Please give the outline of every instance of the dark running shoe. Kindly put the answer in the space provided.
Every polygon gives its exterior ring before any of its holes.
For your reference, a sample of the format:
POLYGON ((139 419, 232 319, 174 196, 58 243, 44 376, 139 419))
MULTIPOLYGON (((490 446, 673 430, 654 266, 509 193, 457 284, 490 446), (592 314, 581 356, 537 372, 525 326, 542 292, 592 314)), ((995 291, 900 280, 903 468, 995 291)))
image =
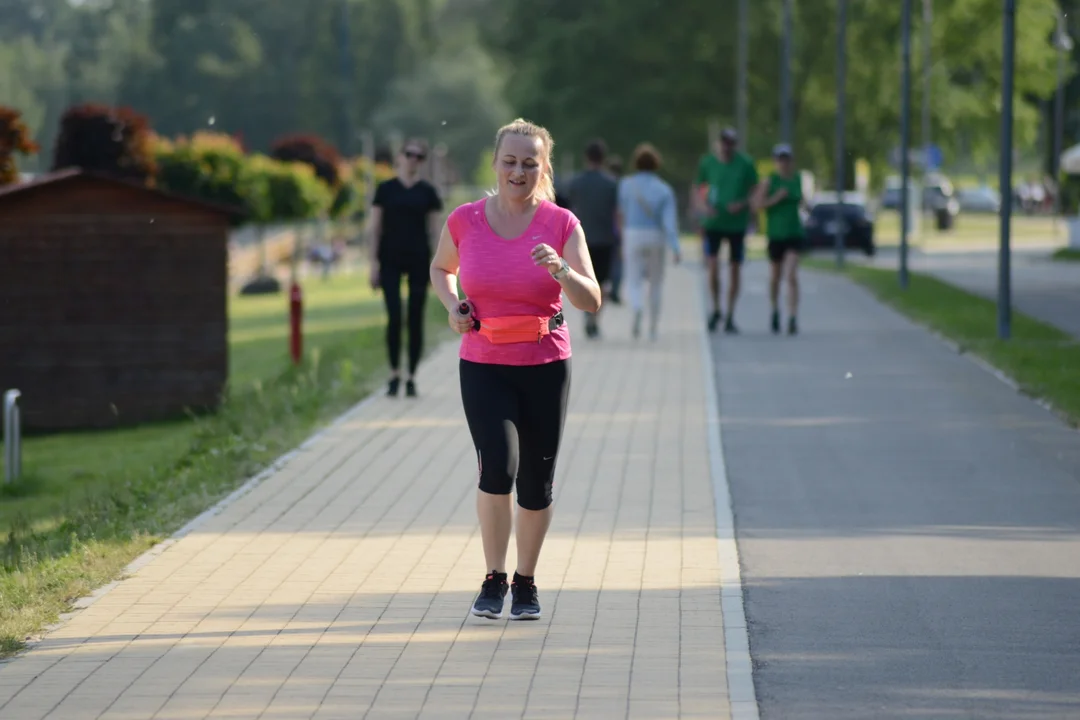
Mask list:
POLYGON ((502 617, 505 597, 508 591, 507 574, 493 571, 486 576, 480 592, 473 605, 471 611, 474 616, 492 619, 498 619, 502 617))
POLYGON ((779 334, 781 329, 780 314, 778 310, 773 310, 771 318, 771 329, 774 334, 779 334))
POLYGON ((724 332, 728 334, 737 334, 739 333, 738 329, 734 323, 733 318, 729 315, 725 324, 724 328, 724 332))
POLYGON ((406 381, 406 396, 414 398, 417 397, 417 389, 415 381, 411 379, 406 381))
POLYGON ((535 620, 541 618, 541 610, 539 602, 537 589, 532 578, 527 578, 516 573, 511 587, 512 597, 512 604, 510 614, 510 620, 535 620))
POLYGON ((708 330, 713 333, 717 328, 722 318, 722 314, 718 311, 714 311, 710 316, 708 320, 708 330))
POLYGON ((798 334, 798 328, 796 318, 793 316, 789 318, 788 329, 788 335, 794 335, 798 334))
POLYGON ((391 379, 388 383, 387 396, 394 397, 398 395, 400 382, 400 378, 395 377, 391 379))

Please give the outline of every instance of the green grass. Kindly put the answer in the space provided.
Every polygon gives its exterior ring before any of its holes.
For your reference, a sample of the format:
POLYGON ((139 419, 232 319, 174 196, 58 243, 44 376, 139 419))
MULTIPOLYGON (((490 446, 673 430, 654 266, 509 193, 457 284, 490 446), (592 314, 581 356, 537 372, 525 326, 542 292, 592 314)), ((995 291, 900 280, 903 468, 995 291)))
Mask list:
MULTIPOLYGON (((996 242, 999 237, 1000 224, 997 214, 983 214, 961 213, 953 229, 946 231, 935 230, 931 217, 927 216, 921 221, 920 231, 910 234, 910 242, 930 248, 951 244, 966 245, 989 244, 996 242)), ((1067 230, 1063 220, 1059 220, 1056 226, 1052 217, 1013 215, 1011 232, 1015 244, 1040 244, 1064 241, 1067 230)), ((879 211, 875 217, 875 242, 881 246, 898 244, 900 233, 900 215, 894 211, 879 211)))
POLYGON ((1080 342, 1060 330, 1020 313, 1012 313, 1012 339, 1005 341, 997 339, 997 312, 995 303, 964 291, 935 278, 911 272, 907 291, 899 287, 895 271, 851 265, 840 271, 830 262, 819 259, 809 259, 804 263, 811 268, 844 274, 867 288, 879 299, 958 344, 964 351, 974 353, 1015 380, 1026 394, 1046 400, 1074 426, 1080 423, 1080 374, 1075 369, 1080 366, 1080 342))
MULTIPOLYGON (((347 409, 382 382, 385 367, 381 300, 366 287, 366 276, 344 275, 329 280, 305 280, 305 359, 294 369, 287 356, 287 295, 230 298, 231 387, 226 401, 218 413, 189 420, 101 432, 68 433, 24 439, 24 477, 0 493, 0 657, 18 651, 27 639, 52 622, 77 598, 114 579, 131 560, 221 498, 276 457, 299 443, 320 425, 347 409)), ((445 314, 437 301, 429 301, 429 348, 445 336, 445 314)))
POLYGON ((1065 248, 1061 248, 1054 252, 1051 258, 1056 261, 1071 262, 1080 262, 1080 249, 1069 247, 1065 248))

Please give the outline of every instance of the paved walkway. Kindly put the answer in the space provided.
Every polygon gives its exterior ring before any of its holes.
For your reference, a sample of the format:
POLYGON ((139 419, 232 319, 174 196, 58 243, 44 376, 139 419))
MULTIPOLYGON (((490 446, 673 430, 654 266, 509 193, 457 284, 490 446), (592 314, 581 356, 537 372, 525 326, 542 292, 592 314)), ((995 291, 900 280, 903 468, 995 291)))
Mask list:
MULTIPOLYGON (((571 315, 576 344, 571 410, 557 484, 557 511, 537 575, 546 618, 530 624, 478 620, 467 613, 485 571, 474 509, 475 459, 459 405, 455 347, 443 347, 422 367, 420 401, 375 399, 317 439, 262 482, 159 554, 24 655, 0 669, 0 717, 13 720, 256 718, 550 718, 730 718, 714 499, 706 424, 709 399, 701 345, 697 267, 671 269, 666 291, 668 325, 657 344, 630 341, 626 309, 611 308, 603 343, 586 343, 578 314, 571 315)), ((731 592, 729 619, 741 616, 741 599, 731 592)), ((754 703, 744 703, 735 716, 757 717, 754 703)), ((727 640, 739 652, 737 627, 727 640)))

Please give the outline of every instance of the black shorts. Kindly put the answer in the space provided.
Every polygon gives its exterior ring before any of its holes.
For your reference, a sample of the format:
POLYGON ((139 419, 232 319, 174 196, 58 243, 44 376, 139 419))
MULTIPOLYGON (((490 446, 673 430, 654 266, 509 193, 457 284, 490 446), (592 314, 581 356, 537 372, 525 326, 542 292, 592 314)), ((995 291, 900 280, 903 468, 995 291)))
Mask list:
POLYGON ((705 230, 705 256, 710 257, 718 256, 721 244, 726 240, 729 244, 729 258, 732 263, 741 264, 745 258, 745 232, 738 232, 705 230))
POLYGON ((518 505, 528 510, 543 510, 552 503, 555 467, 565 421, 570 383, 570 359, 537 365, 519 366, 477 363, 461 359, 459 368, 463 407, 477 455, 480 490, 490 494, 509 495, 516 486, 518 505))
POLYGON ((602 286, 610 280, 612 268, 616 250, 615 246, 588 247, 598 285, 602 286))
POLYGON ((768 257, 772 263, 778 263, 782 261, 786 253, 790 251, 794 251, 800 254, 804 249, 805 242, 803 237, 794 237, 796 238, 769 239, 767 247, 768 257))

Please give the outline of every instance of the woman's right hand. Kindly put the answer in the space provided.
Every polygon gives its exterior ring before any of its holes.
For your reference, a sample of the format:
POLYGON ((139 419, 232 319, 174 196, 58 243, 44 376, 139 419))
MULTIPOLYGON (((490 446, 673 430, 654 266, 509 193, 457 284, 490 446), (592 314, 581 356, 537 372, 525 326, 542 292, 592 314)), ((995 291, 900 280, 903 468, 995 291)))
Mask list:
POLYGON ((450 327, 457 333, 461 335, 466 334, 472 330, 474 321, 472 316, 474 311, 473 307, 468 300, 462 300, 450 310, 448 319, 450 327), (467 306, 468 310, 467 314, 461 314, 462 306, 467 306))

